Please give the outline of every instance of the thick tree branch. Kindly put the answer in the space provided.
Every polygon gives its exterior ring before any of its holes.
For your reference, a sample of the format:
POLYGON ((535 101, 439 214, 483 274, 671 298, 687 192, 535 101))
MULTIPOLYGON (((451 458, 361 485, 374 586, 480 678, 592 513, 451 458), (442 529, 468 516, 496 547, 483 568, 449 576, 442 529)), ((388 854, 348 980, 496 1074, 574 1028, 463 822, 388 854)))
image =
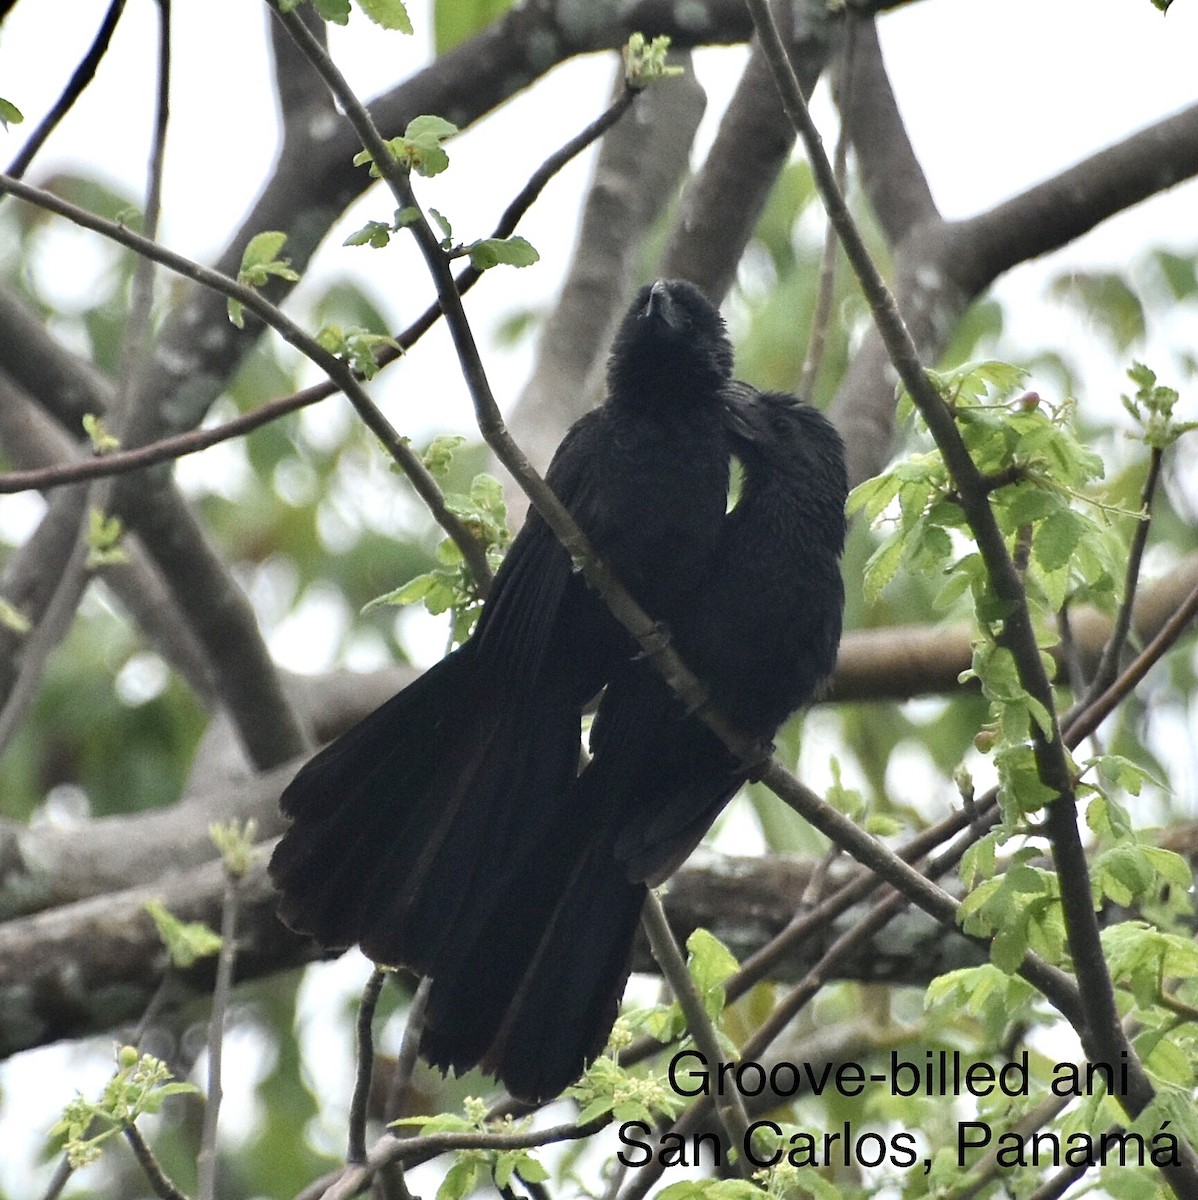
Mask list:
POLYGON ((854 53, 850 70, 840 82, 838 93, 842 123, 855 149, 860 182, 889 245, 901 243, 917 226, 940 219, 931 191, 907 133, 885 67, 874 19, 857 19, 855 25, 854 53))
MULTIPOLYGON (((795 135, 779 101, 777 88, 759 44, 754 41, 743 73, 706 160, 684 192, 677 219, 659 265, 660 276, 688 278, 718 302, 727 294, 768 195, 794 147, 795 135)), ((778 6, 785 16, 787 47, 806 94, 811 93, 829 57, 836 28, 826 5, 796 3, 778 6)))
MULTIPOLYGON (((914 224, 894 249, 894 294, 915 345, 923 359, 933 362, 942 352, 965 309, 1004 271, 1033 257, 1055 250, 1117 213, 1198 174, 1198 104, 1145 129, 989 211, 960 222, 925 221, 914 224)), ((853 485, 879 472, 892 454, 895 374, 878 334, 872 331, 850 365, 829 413, 846 440, 850 480, 853 485)))

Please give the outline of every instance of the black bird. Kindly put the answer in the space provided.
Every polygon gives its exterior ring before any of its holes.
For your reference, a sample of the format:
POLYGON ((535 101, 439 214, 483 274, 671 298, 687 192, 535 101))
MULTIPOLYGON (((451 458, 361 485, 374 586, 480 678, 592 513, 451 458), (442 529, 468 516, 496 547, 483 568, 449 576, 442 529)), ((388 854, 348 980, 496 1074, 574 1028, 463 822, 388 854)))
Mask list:
MULTIPOLYGON (((422 1052, 434 1064, 460 1069, 480 1062, 520 1097, 536 1101, 558 1093, 601 1051, 615 1018, 629 971, 630 950, 648 884, 660 882, 688 855, 747 776, 744 767, 697 716, 688 715, 651 662, 631 658, 616 672, 604 695, 591 733, 592 760, 582 772, 558 821, 521 859, 522 886, 511 890, 457 947, 453 968, 432 982, 422 1052)), ((839 564, 844 541, 847 486, 841 438, 818 411, 785 394, 762 394, 737 384, 732 394, 734 451, 743 462, 744 482, 740 500, 723 524, 700 595, 671 625, 676 648, 705 683, 714 706, 749 738, 768 740, 787 716, 812 697, 835 666, 844 596, 839 564)))
MULTIPOLYGON (((460 965, 459 945, 475 942, 496 898, 519 888, 518 863, 534 860, 547 832, 557 829, 578 768, 581 709, 635 652, 634 644, 587 585, 542 519, 532 511, 497 574, 476 631, 466 643, 308 762, 283 793, 280 806, 292 822, 270 861, 284 921, 332 949, 357 944, 375 961, 404 965, 435 978, 460 965)), ((725 517, 729 453, 725 419, 733 353, 719 312, 690 284, 672 280, 642 288, 620 326, 609 358, 607 400, 572 426, 555 455, 546 478, 598 551, 649 615, 668 624, 680 619, 703 580, 710 551, 725 517)))

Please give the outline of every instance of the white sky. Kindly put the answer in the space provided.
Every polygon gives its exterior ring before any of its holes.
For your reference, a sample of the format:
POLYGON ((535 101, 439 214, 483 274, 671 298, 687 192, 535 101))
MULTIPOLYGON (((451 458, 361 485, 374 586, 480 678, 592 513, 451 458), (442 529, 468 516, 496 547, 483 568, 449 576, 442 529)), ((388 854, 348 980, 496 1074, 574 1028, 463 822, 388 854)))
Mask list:
MULTIPOLYGON (((1198 98, 1198 0, 1177 0, 1166 18, 1143 0, 926 0, 885 16, 880 29, 900 104, 938 202, 947 216, 968 216, 1198 98)), ((177 46, 162 239, 174 249, 208 260, 238 223, 270 169, 276 145, 262 6, 241 0, 175 0, 177 46)), ((453 168, 438 181, 420 184, 422 199, 448 213, 459 235, 485 233, 535 165, 600 110, 613 72, 608 57, 567 64, 452 144, 453 168)), ((143 189, 153 89, 154 3, 131 0, 110 53, 90 91, 53 138, 28 175, 33 182, 66 167, 103 175, 136 195, 143 189)), ((1121 266, 1150 244, 1198 249, 1198 190, 1192 182, 1111 222, 1047 262, 1022 266, 1000 285, 1014 340, 1035 348, 1071 326, 1043 300, 1044 280, 1067 266, 1121 266)), ((0 162, 7 162, 56 95, 92 36, 106 6, 105 0, 77 0, 49 5, 23 0, 0 31, 0 94, 25 111, 27 124, 0 133, 0 162)), ((469 308, 483 337, 512 310, 550 305, 564 271, 589 162, 583 160, 558 177, 521 229, 541 251, 543 262, 526 271, 497 271, 470 297, 469 308)), ((379 393, 400 429, 415 435, 471 426, 465 391, 443 364, 452 351, 438 332, 379 383, 379 393)), ((424 0, 409 0, 418 35, 380 34, 358 15, 348 31, 333 30, 332 48, 354 84, 369 97, 427 61, 429 21, 424 0)), ((64 1095, 54 1095, 40 1118, 23 1102, 19 1120, 0 1121, 0 1185, 16 1198, 38 1194, 28 1174, 31 1155, 64 1095)), ((744 58, 743 49, 700 53, 696 67, 710 99, 699 147, 707 146, 744 58)), ((423 308, 432 292, 413 255, 388 249, 389 301, 399 322, 423 308)), ((381 262, 365 249, 342 249, 335 235, 313 262, 312 285, 349 271, 360 272, 377 294, 381 262)), ((60 245, 78 255, 60 298, 82 303, 88 294, 90 263, 100 262, 91 235, 64 235, 60 245)), ((528 347, 488 356, 500 402, 512 400, 529 365, 528 347)), ((10 1094, 22 1094, 48 1060, 29 1054, 12 1063, 4 1079, 10 1094)), ((1198 346, 1198 328, 1192 310, 1172 322, 1162 354, 1198 346)), ((77 1052, 71 1058, 70 1087, 100 1086, 109 1064, 93 1060, 85 1070, 77 1052)), ((341 226, 343 233, 391 207, 375 193, 357 204, 341 226)), ((1105 361, 1102 370, 1118 385, 1120 364, 1105 361)))

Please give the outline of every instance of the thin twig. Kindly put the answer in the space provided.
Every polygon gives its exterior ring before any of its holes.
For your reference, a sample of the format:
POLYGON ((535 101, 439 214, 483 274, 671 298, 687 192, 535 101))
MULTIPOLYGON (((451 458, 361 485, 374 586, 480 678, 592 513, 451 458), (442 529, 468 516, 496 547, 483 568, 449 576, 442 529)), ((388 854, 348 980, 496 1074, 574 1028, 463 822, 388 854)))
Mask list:
MULTIPOLYGON (((839 242, 835 227, 829 221, 825 233, 825 243, 822 251, 817 295, 810 335, 799 378, 798 395, 808 402, 814 402, 815 389, 823 359, 832 313, 835 290, 835 269, 839 242)), ((847 111, 852 102, 854 86, 853 75, 856 20, 852 8, 845 8, 845 36, 843 48, 843 90, 838 102, 842 115, 835 152, 834 177, 840 190, 844 190, 847 173, 847 161, 850 138, 847 111)))
POLYGON ((198 1181, 198 1200, 216 1200, 217 1139, 219 1112, 222 1099, 222 1063, 224 1024, 231 996, 236 955, 237 920, 239 905, 239 877, 226 867, 225 895, 222 912, 221 941, 207 1039, 208 1083, 200 1147, 197 1159, 198 1181))
POLYGON ((163 1200, 188 1200, 187 1196, 164 1171, 138 1129, 133 1125, 129 1125, 124 1131, 127 1140, 132 1148, 156 1195, 163 1200))
POLYGON ((93 42, 73 73, 65 89, 51 109, 31 134, 7 169, 9 176, 21 178, 34 158, 46 141, 93 79, 99 64, 106 52, 125 5, 125 0, 112 0, 93 42))
POLYGON ((1140 576, 1140 571, 1151 523, 1151 510, 1162 466, 1162 450, 1153 446, 1150 456, 1148 472, 1141 495, 1141 517, 1133 534, 1126 569, 1123 600, 1116 616, 1115 624, 1082 705, 1093 701, 1114 682, 1118 669, 1118 663, 1127 641, 1132 622, 1132 612, 1140 576))
POLYGON ((347 1163, 360 1164, 366 1160, 366 1127, 374 1058, 373 1021, 379 998, 389 973, 376 965, 367 981, 360 1001, 356 1024, 357 1069, 354 1088, 349 1113, 347 1163))
MULTIPOLYGON (((658 894, 651 889, 641 915, 642 925, 649 941, 651 950, 684 1013, 688 1030, 712 1071, 723 1060, 718 1035, 671 930, 658 894)), ((749 1119, 739 1092, 732 1088, 730 1096, 721 1096, 715 1108, 728 1142, 735 1154, 738 1171, 746 1178, 751 1177, 753 1169, 746 1155, 749 1136, 749 1119)))
POLYGON ((401 1115, 402 1100, 410 1089, 418 1058, 419 1044, 424 1027, 431 982, 429 978, 423 978, 412 996, 399 1052, 397 1056, 384 1110, 384 1119, 389 1121, 401 1115))
POLYGON ((41 1200, 57 1200, 73 1174, 74 1170, 65 1154, 57 1166, 45 1191, 42 1195, 41 1200))

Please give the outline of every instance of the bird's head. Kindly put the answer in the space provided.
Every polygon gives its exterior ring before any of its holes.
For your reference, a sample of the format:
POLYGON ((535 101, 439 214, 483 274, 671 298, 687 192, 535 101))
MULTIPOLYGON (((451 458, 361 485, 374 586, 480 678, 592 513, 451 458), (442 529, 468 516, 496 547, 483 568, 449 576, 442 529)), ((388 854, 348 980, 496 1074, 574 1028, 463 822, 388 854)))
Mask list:
POLYGON ((614 398, 695 399, 723 386, 731 375, 734 354, 720 312, 695 285, 679 280, 659 280, 640 289, 618 328, 608 365, 609 392, 614 398))

